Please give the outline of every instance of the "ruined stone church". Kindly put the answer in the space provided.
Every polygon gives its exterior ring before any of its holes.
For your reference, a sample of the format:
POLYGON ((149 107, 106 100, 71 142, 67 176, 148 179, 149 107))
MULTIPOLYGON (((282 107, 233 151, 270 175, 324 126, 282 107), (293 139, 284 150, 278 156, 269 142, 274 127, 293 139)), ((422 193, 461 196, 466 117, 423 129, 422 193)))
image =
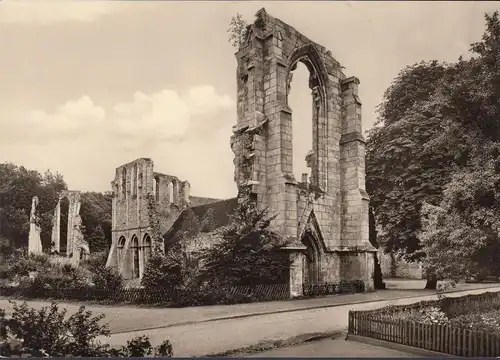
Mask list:
MULTIPOLYGON (((359 80, 355 77, 347 77, 329 50, 309 39, 292 27, 262 10, 257 11, 255 22, 247 27, 246 34, 237 53, 237 118, 230 141, 234 154, 235 182, 239 189, 245 188, 260 208, 266 208, 276 217, 272 224, 274 230, 293 243, 282 250, 289 253, 292 263, 289 274, 290 295, 302 295, 302 284, 322 284, 348 280, 362 280, 366 289, 373 289, 374 262, 377 250, 369 243, 368 228, 368 196, 365 190, 365 141, 362 134, 361 103, 358 94, 359 80), (305 64, 310 73, 309 84, 312 94, 312 124, 313 142, 305 160, 311 172, 296 180, 293 174, 292 150, 293 146, 292 131, 293 113, 287 102, 294 70, 299 62, 305 64)), ((211 210, 217 226, 227 224, 229 213, 237 206, 237 199, 218 200, 191 196, 189 183, 172 176, 154 172, 152 159, 141 158, 117 168, 112 186, 113 190, 112 244, 107 265, 117 267, 126 278, 141 278, 144 266, 153 250, 151 239, 152 224, 148 215, 148 196, 153 196, 161 208, 159 228, 167 243, 186 218, 187 209, 200 216, 211 210)))

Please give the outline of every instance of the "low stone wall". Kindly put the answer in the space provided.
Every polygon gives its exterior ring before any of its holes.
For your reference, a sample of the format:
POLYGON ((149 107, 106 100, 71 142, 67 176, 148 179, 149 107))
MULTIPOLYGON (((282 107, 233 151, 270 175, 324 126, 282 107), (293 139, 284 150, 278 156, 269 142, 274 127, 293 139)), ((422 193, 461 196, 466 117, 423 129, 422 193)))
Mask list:
POLYGON ((383 277, 393 277, 411 279, 423 279, 423 271, 421 263, 412 262, 408 262, 400 258, 396 255, 392 254, 386 254, 379 250, 378 253, 379 262, 380 264, 383 277))

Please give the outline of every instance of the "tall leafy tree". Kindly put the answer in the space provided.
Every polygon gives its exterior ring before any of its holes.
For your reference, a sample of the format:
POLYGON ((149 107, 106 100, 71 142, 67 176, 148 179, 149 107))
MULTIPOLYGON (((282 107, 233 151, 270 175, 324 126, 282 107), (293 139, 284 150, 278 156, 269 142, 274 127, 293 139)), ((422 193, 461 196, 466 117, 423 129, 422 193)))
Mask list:
POLYGON ((453 165, 453 157, 450 151, 435 152, 429 145, 442 131, 444 124, 439 102, 431 98, 447 71, 446 65, 433 61, 415 64, 402 70, 384 95, 384 100, 379 108, 380 117, 376 125, 369 133, 367 144, 366 167, 367 190, 371 198, 371 204, 377 224, 381 231, 378 234, 378 241, 388 251, 404 251, 408 257, 416 258, 422 256, 417 234, 420 229, 420 206, 424 200, 433 203, 439 203, 443 186, 449 181, 453 165))
MULTIPOLYGON (((500 252, 500 163, 500 29, 499 12, 490 15, 486 14, 486 29, 481 40, 471 46, 472 58, 466 61, 460 59, 441 86, 440 93, 449 122, 461 130, 465 142, 458 149, 465 165, 455 173, 450 183, 446 186, 441 203, 437 206, 426 205, 422 213, 425 227, 420 235, 426 253, 425 266, 443 277, 457 279, 468 275, 489 272, 499 274, 500 252)), ((449 126, 441 137, 450 139, 449 132, 453 127, 449 126)))
MULTIPOLYGON (((459 59, 457 63, 444 65, 434 62, 417 64, 402 71, 386 93, 380 109, 380 122, 370 133, 367 148, 367 188, 372 198, 372 204, 380 231, 379 240, 387 250, 403 250, 409 258, 422 258, 427 254, 436 255, 437 248, 432 248, 431 243, 437 239, 446 240, 444 228, 463 218, 468 227, 472 226, 467 220, 471 214, 467 214, 455 207, 461 201, 451 201, 447 196, 456 199, 471 197, 474 192, 458 191, 457 181, 484 179, 479 175, 486 170, 485 165, 498 156, 496 143, 499 138, 500 100, 499 29, 498 11, 491 15, 486 15, 486 30, 481 41, 472 45, 472 58, 468 60, 459 59), (436 215, 441 214, 438 209, 456 217, 445 220, 436 215), (422 204, 426 204, 423 212, 424 230, 420 214, 422 204), (421 242, 425 238, 423 250, 421 242)), ((491 213, 493 205, 483 200, 474 204, 479 214, 491 213), (477 208, 480 203, 486 207, 477 208)), ((462 234, 471 234, 488 226, 476 221, 473 227, 462 234)), ((426 266, 430 273, 437 271, 441 276, 445 273, 432 264, 429 256, 426 266)))

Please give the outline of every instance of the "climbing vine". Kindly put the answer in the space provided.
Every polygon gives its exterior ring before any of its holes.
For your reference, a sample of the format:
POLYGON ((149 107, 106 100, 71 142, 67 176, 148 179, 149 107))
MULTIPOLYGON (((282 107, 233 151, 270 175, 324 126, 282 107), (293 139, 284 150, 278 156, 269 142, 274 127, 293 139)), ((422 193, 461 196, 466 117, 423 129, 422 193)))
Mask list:
POLYGON ((153 243, 154 252, 164 252, 164 243, 160 228, 160 224, 158 210, 158 204, 153 195, 148 193, 147 197, 148 201, 148 214, 149 222, 151 229, 151 235, 153 243))

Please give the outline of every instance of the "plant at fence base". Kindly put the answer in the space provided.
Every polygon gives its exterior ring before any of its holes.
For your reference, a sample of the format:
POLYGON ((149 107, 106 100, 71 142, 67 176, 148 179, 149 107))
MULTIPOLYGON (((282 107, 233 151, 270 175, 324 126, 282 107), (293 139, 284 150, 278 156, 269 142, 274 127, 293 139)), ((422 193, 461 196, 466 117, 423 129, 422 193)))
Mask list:
POLYGON ((220 241, 212 247, 202 250, 201 255, 204 264, 203 277, 209 281, 216 281, 220 284, 243 285, 249 284, 254 285, 261 284, 284 283, 289 270, 290 258, 283 252, 282 247, 288 243, 269 228, 274 217, 269 217, 267 210, 259 210, 247 190, 240 189, 239 197, 240 201, 234 212, 230 216, 230 221, 228 225, 218 230, 220 241))
POLYGON ((115 268, 107 267, 101 267, 96 269, 92 274, 91 280, 96 289, 103 290, 113 293, 118 291, 124 288, 124 281, 122 276, 115 268))
POLYGON ((114 268, 106 267, 107 253, 102 251, 101 253, 91 254, 90 258, 82 263, 81 266, 89 270, 91 274, 91 281, 95 288, 111 292, 115 292, 123 289, 124 285, 124 281, 122 275, 114 268))
POLYGON ((412 321, 420 323, 429 324, 434 324, 445 325, 449 323, 449 320, 446 314, 437 306, 430 306, 422 308, 414 309, 410 309, 403 311, 391 311, 385 314, 383 312, 381 315, 382 319, 391 321, 395 320, 412 321))
POLYGON ((182 251, 180 244, 178 244, 164 253, 159 252, 152 254, 145 267, 144 273, 140 284, 149 290, 174 289, 183 282, 183 273, 185 265, 185 257, 182 251))
POLYGON ((19 304, 12 302, 13 308, 12 316, 8 317, 4 309, 0 309, 0 353, 4 356, 11 357, 16 356, 27 357, 64 357, 68 356, 81 357, 126 357, 155 355, 156 356, 169 357, 173 355, 172 346, 168 340, 156 348, 152 347, 147 337, 138 337, 128 342, 126 346, 116 349, 100 342, 97 337, 110 335, 109 328, 101 323, 105 315, 95 316, 82 305, 76 313, 68 317, 65 309, 60 310, 57 303, 53 303, 49 306, 38 309, 30 308, 26 302, 19 304))

